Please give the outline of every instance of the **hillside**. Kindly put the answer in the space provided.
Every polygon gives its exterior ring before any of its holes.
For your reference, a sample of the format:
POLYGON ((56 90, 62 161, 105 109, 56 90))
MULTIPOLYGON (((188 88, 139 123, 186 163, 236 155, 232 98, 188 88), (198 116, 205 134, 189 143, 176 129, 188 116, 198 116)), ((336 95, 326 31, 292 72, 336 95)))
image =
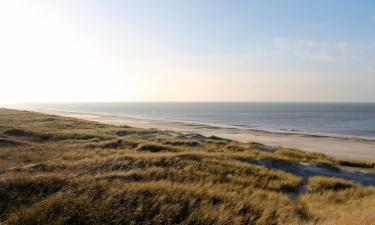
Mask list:
POLYGON ((0 223, 29 225, 36 224, 222 224, 255 224, 259 225, 278 224, 373 225, 375 220, 375 163, 344 160, 338 160, 319 153, 310 153, 299 150, 279 147, 275 148, 258 143, 242 143, 216 137, 206 137, 196 134, 187 134, 170 131, 162 131, 121 126, 115 126, 69 118, 24 111, 0 109, 0 223))

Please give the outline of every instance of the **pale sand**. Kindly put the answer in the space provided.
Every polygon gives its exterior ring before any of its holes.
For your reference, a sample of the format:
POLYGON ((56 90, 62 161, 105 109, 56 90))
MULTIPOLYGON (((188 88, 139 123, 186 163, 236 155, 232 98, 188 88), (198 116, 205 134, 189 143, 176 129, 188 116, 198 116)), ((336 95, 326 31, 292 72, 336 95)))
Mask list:
POLYGON ((103 115, 84 113, 67 112, 41 109, 27 108, 27 110, 62 116, 71 117, 115 125, 126 125, 141 128, 153 128, 163 130, 171 130, 181 132, 198 133, 207 136, 215 136, 245 142, 259 142, 267 145, 297 148, 308 151, 319 152, 342 159, 350 159, 375 161, 375 140, 367 140, 354 138, 334 137, 301 134, 281 133, 275 133, 266 131, 243 129, 218 127, 214 126, 162 120, 141 119, 126 117, 103 115))

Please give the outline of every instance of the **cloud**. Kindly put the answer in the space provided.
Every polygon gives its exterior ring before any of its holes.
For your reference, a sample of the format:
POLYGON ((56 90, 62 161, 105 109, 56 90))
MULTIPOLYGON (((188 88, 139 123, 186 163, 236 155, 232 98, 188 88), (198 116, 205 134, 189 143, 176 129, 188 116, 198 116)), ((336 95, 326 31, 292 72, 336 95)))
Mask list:
POLYGON ((275 45, 280 47, 283 46, 287 45, 287 39, 278 37, 274 38, 272 38, 272 43, 275 45))
POLYGON ((339 42, 335 43, 322 40, 306 39, 297 39, 277 38, 273 38, 272 41, 273 44, 279 47, 283 47, 282 50, 290 53, 297 58, 310 61, 331 62, 335 60, 334 54, 333 53, 339 49, 343 50, 347 48, 349 44, 346 42, 339 42))
POLYGON ((336 48, 340 50, 345 50, 349 47, 349 43, 347 42, 340 42, 336 43, 336 48))
POLYGON ((282 47, 287 47, 293 49, 309 49, 324 48, 329 47, 330 44, 326 41, 309 39, 302 39, 304 40, 298 39, 290 39, 286 38, 276 37, 277 38, 272 38, 272 43, 277 46, 282 47))
POLYGON ((297 51, 293 53, 295 54, 294 55, 298 57, 306 60, 315 61, 326 62, 330 62, 334 61, 334 57, 329 54, 325 52, 317 52, 317 53, 305 51, 297 51))
POLYGON ((373 55, 369 49, 375 47, 375 42, 369 42, 361 43, 351 42, 343 40, 330 41, 315 39, 303 39, 281 38, 278 37, 271 40, 273 46, 279 47, 274 50, 283 55, 292 55, 296 58, 308 61, 333 62, 347 62, 355 60, 356 61, 362 61, 369 57, 373 55))
POLYGON ((320 42, 319 42, 315 40, 299 40, 298 42, 297 40, 298 47, 305 48, 312 48, 317 47, 321 45, 320 42))

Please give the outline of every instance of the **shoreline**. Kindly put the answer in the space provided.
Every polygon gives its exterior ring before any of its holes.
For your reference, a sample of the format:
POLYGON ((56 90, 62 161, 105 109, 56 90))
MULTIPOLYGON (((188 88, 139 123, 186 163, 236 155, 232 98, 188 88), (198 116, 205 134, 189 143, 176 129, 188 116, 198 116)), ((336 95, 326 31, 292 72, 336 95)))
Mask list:
POLYGON ((243 142, 259 142, 267 145, 276 146, 280 146, 299 149, 312 152, 319 152, 341 159, 349 159, 358 160, 375 161, 375 140, 370 140, 353 137, 347 137, 327 136, 316 134, 290 133, 288 132, 275 132, 263 130, 249 129, 243 129, 232 127, 221 127, 208 124, 179 121, 173 121, 157 119, 135 118, 131 117, 89 113, 61 111, 62 110, 42 109, 27 107, 12 107, 13 109, 26 110, 42 113, 60 116, 71 117, 99 122, 114 125, 125 125, 140 128, 166 130, 188 133, 197 133, 206 136, 216 136, 243 142))

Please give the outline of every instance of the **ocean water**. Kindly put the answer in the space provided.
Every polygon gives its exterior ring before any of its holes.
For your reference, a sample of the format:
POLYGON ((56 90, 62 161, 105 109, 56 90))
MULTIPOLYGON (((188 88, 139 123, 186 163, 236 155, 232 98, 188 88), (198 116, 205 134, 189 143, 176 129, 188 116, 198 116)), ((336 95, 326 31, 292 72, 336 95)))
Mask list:
POLYGON ((375 103, 257 103, 242 103, 85 103, 63 104, 34 104, 33 107, 88 113, 92 113, 121 116, 191 122, 206 124, 212 124, 216 126, 224 126, 237 127, 241 129, 253 129, 280 132, 287 132, 324 135, 333 136, 342 136, 357 137, 367 139, 375 139, 375 103))

